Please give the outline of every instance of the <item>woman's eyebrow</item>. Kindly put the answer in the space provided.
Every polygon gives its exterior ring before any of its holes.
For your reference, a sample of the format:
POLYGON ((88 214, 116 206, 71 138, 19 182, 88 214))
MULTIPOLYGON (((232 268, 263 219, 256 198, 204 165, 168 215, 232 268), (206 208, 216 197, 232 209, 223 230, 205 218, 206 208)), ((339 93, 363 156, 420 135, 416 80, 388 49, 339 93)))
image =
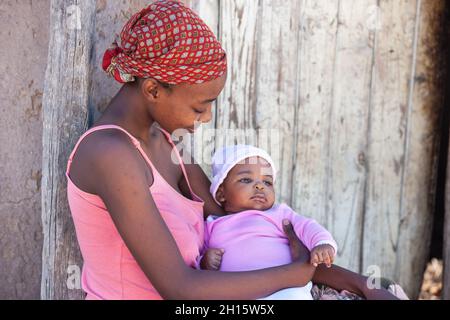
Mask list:
POLYGON ((208 99, 201 102, 202 103, 208 103, 213 102, 217 100, 217 98, 211 98, 213 99, 208 99))

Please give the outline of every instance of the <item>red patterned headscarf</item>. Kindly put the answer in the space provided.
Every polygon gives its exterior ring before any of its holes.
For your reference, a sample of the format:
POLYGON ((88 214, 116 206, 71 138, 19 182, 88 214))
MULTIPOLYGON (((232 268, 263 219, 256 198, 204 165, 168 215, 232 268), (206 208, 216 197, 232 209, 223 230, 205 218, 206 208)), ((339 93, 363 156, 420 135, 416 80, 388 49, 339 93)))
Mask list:
POLYGON ((120 83, 133 82, 135 77, 146 78, 153 78, 159 81, 170 84, 178 84, 185 83, 196 84, 211 81, 221 76, 226 72, 227 66, 226 54, 210 29, 193 11, 177 1, 165 1, 161 0, 153 3, 136 14, 128 22, 120 34, 120 45, 114 43, 112 48, 106 51, 103 60, 103 69, 120 83))

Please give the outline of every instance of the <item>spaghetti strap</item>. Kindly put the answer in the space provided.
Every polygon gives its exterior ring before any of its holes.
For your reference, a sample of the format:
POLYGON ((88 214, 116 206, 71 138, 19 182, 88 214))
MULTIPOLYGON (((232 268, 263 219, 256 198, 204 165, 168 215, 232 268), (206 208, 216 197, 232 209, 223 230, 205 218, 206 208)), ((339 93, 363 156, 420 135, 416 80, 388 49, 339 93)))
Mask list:
MULTIPOLYGON (((142 149, 139 141, 127 131, 121 127, 116 125, 101 125, 92 128, 85 132, 79 139, 70 155, 68 162, 66 173, 68 176, 73 159, 73 155, 74 156, 80 144, 84 139, 85 137, 94 132, 102 130, 111 129, 116 129, 121 131, 128 135, 137 149, 141 152, 140 153, 144 155, 147 162, 148 161, 149 163, 149 159, 146 156, 145 151, 144 153, 142 149)), ((150 161, 150 164, 153 170, 153 166, 150 161)))
POLYGON ((168 141, 171 145, 174 150, 178 160, 184 176, 186 181, 192 197, 196 197, 199 198, 193 191, 193 190, 190 184, 184 163, 180 154, 177 147, 173 141, 171 137, 171 134, 162 128, 158 126, 157 127, 165 136, 168 141))

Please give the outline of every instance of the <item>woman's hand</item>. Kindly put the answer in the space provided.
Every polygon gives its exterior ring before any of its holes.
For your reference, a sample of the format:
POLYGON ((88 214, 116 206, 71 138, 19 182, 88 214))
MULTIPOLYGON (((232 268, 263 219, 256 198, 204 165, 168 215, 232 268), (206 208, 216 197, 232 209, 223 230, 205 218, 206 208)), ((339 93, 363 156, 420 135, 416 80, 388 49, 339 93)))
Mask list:
POLYGON ((292 260, 295 262, 299 262, 303 265, 305 263, 313 269, 312 278, 314 282, 326 285, 339 291, 346 290, 357 294, 369 300, 398 300, 398 298, 385 289, 369 289, 367 286, 367 277, 361 275, 339 267, 334 265, 328 268, 324 265, 319 265, 317 269, 309 263, 310 259, 310 253, 297 236, 290 221, 285 219, 283 222, 283 228, 289 242, 292 260))
POLYGON ((283 228, 289 242, 290 249, 292 261, 310 262, 310 253, 308 250, 300 240, 296 234, 293 228, 292 224, 289 220, 285 219, 283 222, 283 228))
POLYGON ((293 263, 298 265, 299 276, 302 280, 300 286, 304 286, 308 284, 312 279, 314 275, 316 268, 310 264, 310 254, 308 250, 300 240, 296 234, 290 221, 286 219, 283 222, 283 228, 289 242, 290 250, 293 263))
POLYGON ((399 299, 386 289, 369 289, 368 284, 368 277, 362 275, 345 269, 335 265, 332 265, 330 269, 323 265, 319 265, 314 275, 313 280, 314 284, 322 284, 332 288, 340 292, 340 291, 345 290, 356 294, 368 300, 397 300, 399 299))

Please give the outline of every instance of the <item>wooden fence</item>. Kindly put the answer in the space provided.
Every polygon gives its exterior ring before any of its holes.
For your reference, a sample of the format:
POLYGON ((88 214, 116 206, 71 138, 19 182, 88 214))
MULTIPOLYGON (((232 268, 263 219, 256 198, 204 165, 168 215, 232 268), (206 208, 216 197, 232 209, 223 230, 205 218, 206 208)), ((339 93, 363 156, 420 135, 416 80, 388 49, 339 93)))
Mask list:
MULTIPOLYGON (((333 233, 340 247, 337 263, 358 272, 380 272, 382 276, 397 280, 413 298, 417 296, 429 250, 434 204, 439 135, 439 118, 443 110, 436 75, 438 66, 440 25, 445 5, 445 0, 315 0, 191 0, 186 2, 203 17, 218 35, 228 54, 229 72, 227 84, 218 102, 214 119, 206 128, 223 129, 247 129, 250 134, 225 140, 221 137, 205 137, 204 146, 211 149, 220 145, 236 141, 256 144, 269 129, 276 133, 279 144, 269 144, 268 149, 274 156, 280 172, 277 186, 278 200, 289 204, 300 213, 315 218, 333 233)), ((42 299, 81 299, 81 292, 67 289, 67 266, 82 264, 73 232, 73 226, 67 207, 64 178, 65 161, 76 140, 87 127, 88 96, 93 67, 89 59, 95 15, 95 0, 52 0, 52 31, 44 106, 44 159, 42 196, 43 204, 44 239, 42 299), (63 19, 70 5, 80 9, 83 25, 81 29, 68 28, 63 19)), ((210 172, 208 165, 204 163, 205 172, 210 172)))

